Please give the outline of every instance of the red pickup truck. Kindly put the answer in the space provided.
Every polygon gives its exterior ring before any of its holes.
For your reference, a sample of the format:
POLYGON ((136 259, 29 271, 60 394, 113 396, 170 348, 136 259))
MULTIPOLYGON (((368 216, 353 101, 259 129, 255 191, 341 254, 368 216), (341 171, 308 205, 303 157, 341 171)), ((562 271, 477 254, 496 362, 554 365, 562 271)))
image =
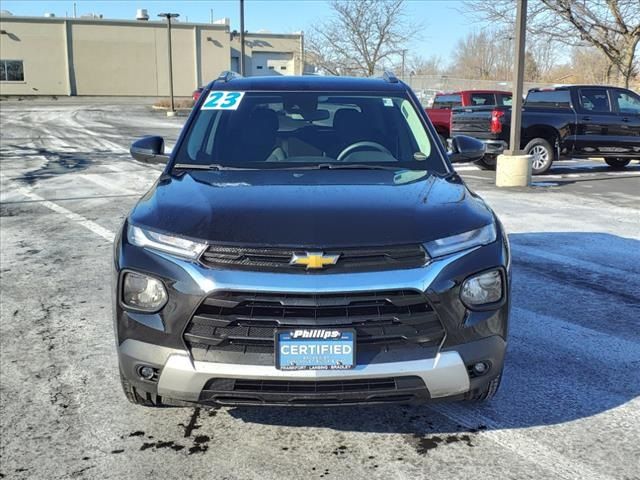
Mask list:
POLYGON ((452 108, 460 107, 479 106, 511 106, 511 92, 506 91, 486 90, 467 90, 463 91, 440 93, 435 96, 433 104, 431 108, 426 109, 427 114, 445 145, 446 145, 446 139, 450 137, 451 123, 451 112, 452 108))

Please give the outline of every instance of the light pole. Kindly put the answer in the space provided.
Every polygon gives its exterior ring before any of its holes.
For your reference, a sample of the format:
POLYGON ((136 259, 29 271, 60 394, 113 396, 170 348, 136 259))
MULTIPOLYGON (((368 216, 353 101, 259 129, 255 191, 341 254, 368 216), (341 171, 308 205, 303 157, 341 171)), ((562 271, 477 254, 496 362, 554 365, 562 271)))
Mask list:
POLYGON ((179 14, 175 13, 159 13, 158 16, 163 17, 167 19, 168 44, 168 54, 169 76, 170 109, 167 113, 167 116, 175 116, 175 109, 173 87, 173 80, 172 57, 172 47, 171 24, 171 19, 179 17, 179 14))
POLYGON ((526 24, 527 8, 527 0, 520 0, 517 7, 515 48, 516 60, 516 64, 514 74, 514 82, 512 96, 512 109, 509 153, 512 155, 518 155, 521 151, 520 147, 521 133, 520 129, 521 125, 521 113, 525 63, 526 24))
POLYGON ((239 64, 240 71, 240 75, 245 76, 245 38, 244 15, 244 0, 240 0, 240 39, 241 47, 240 66, 239 64))
POLYGON ((498 156, 496 168, 496 185, 501 187, 526 186, 531 183, 532 155, 526 155, 521 150, 521 129, 522 97, 524 77, 526 30, 527 0, 517 0, 517 9, 515 29, 515 55, 514 80, 512 98, 509 150, 498 156))

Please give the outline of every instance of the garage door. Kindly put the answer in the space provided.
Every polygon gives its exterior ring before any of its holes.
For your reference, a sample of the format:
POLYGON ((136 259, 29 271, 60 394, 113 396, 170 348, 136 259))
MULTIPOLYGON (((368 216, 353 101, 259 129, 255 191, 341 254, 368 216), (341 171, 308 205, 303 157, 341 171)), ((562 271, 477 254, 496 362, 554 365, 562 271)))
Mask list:
POLYGON ((264 52, 254 52, 252 55, 252 75, 294 75, 294 70, 293 53, 264 52))

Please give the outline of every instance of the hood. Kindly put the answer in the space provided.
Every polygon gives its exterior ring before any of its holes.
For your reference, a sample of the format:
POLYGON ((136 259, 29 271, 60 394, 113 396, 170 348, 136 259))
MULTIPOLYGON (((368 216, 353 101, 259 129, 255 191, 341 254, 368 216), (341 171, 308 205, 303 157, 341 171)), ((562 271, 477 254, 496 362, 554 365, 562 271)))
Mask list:
POLYGON ((136 206, 128 219, 134 224, 154 230, 226 245, 325 248, 416 244, 478 228, 493 222, 493 214, 481 199, 471 193, 457 176, 445 179, 424 172, 372 170, 310 170, 300 171, 280 170, 262 171, 196 171, 161 178, 136 206))

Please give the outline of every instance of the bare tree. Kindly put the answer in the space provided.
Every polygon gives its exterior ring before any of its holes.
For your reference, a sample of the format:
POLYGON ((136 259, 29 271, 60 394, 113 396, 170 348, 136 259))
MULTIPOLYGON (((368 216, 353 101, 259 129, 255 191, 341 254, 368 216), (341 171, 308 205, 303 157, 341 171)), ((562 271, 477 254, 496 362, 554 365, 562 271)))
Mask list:
POLYGON ((491 33, 487 31, 480 31, 478 32, 471 32, 457 42, 454 57, 454 72, 459 75, 465 78, 488 79, 495 79, 496 70, 496 62, 498 54, 495 47, 496 43, 493 41, 491 33))
MULTIPOLYGON (((601 51, 608 59, 612 69, 619 73, 627 87, 638 69, 637 48, 640 41, 640 0, 534 0, 529 3, 527 30, 534 37, 543 38, 554 43, 575 46, 592 46, 601 51)), ((506 28, 513 29, 515 10, 513 0, 467 0, 467 10, 472 11, 475 18, 479 13, 483 20, 493 25, 499 24, 506 28)))
POLYGON ((505 80, 511 77, 511 72, 513 67, 512 40, 506 32, 489 30, 484 30, 476 32, 471 32, 457 42, 454 55, 453 63, 451 67, 452 73, 467 78, 486 80, 505 80))
POLYGON ((397 57, 408 40, 419 32, 418 26, 410 22, 405 11, 405 0, 351 0, 347 1, 333 0, 329 3, 333 13, 330 18, 313 26, 305 41, 309 60, 322 70, 335 75, 373 75, 384 61, 389 61, 397 57))
MULTIPOLYGON (((484 80, 507 80, 512 77, 513 67, 513 39, 509 32, 497 30, 484 30, 476 32, 471 32, 457 42, 452 65, 450 67, 450 72, 459 77, 484 80)), ((527 50, 525 60, 525 79, 529 81, 535 81, 540 79, 542 75, 541 62, 532 50, 527 50)))
POLYGON ((611 65, 602 51, 594 47, 573 47, 571 55, 573 70, 579 73, 579 82, 584 83, 609 83, 611 76, 611 65), (590 68, 583 68, 586 64, 590 68))
POLYGON ((407 64, 407 70, 414 75, 439 75, 445 68, 444 62, 440 56, 436 55, 425 57, 418 55, 408 57, 407 64))
POLYGON ((535 81, 539 80, 541 76, 539 66, 530 50, 525 51, 525 69, 524 76, 525 80, 531 81, 535 81))
POLYGON ((550 42, 543 38, 538 37, 534 37, 527 41, 527 55, 526 62, 529 63, 530 61, 535 63, 535 69, 537 73, 537 77, 535 78, 528 77, 529 80, 536 80, 547 79, 557 63, 558 52, 553 42, 550 42))
POLYGON ((573 47, 571 51, 570 60, 568 63, 558 65, 553 68, 545 75, 544 80, 556 83, 585 83, 589 84, 594 83, 607 83, 611 75, 611 66, 607 57, 599 50, 594 47, 573 47))

